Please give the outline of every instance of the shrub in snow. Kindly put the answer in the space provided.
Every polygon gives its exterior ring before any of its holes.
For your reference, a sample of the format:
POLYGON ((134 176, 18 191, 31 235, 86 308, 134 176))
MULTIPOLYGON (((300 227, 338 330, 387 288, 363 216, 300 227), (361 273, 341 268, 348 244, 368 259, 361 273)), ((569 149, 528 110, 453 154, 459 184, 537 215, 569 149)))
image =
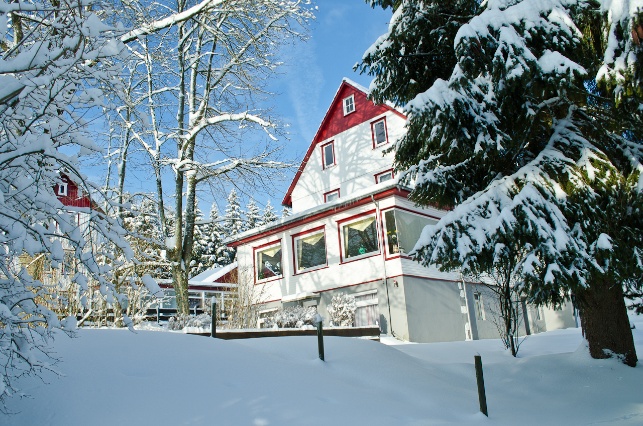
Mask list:
POLYGON ((344 293, 341 293, 334 296, 331 301, 331 305, 327 309, 330 316, 331 325, 340 326, 353 326, 354 324, 356 307, 355 297, 344 293))
POLYGON ((273 315, 265 319, 265 326, 269 328, 299 328, 308 325, 313 325, 314 316, 317 312, 315 307, 309 307, 296 306, 292 307, 288 307, 278 311, 273 315))
POLYGON ((197 316, 185 315, 178 315, 169 319, 168 324, 168 330, 181 330, 186 327, 207 328, 209 329, 211 326, 211 316, 207 314, 201 314, 197 316))

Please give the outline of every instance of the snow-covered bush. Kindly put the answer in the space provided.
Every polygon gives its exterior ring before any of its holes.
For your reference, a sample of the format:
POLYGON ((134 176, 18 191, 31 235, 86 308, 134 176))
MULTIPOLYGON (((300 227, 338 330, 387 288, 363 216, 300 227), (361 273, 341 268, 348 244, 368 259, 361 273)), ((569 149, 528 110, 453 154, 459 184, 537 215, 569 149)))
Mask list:
POLYGON ((178 315, 169 319, 168 324, 168 330, 181 330, 186 327, 205 328, 210 328, 212 320, 210 315, 206 314, 201 314, 196 316, 186 315, 178 315))
POLYGON ((278 311, 273 315, 265 319, 265 326, 269 328, 299 328, 308 325, 312 326, 314 317, 317 312, 316 307, 310 307, 295 306, 291 307, 287 307, 278 311))
POLYGON ((337 326, 353 326, 354 324, 356 307, 355 297, 352 295, 342 293, 332 296, 331 304, 328 308, 331 324, 337 326))

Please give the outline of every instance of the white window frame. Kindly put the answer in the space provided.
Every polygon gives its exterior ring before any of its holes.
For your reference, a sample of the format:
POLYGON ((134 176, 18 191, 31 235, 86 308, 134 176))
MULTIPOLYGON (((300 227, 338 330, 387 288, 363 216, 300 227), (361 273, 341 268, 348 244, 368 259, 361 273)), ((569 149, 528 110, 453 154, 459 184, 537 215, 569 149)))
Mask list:
POLYGON ((57 195, 62 196, 67 196, 68 194, 68 183, 64 182, 57 184, 57 195))
POLYGON ((332 167, 336 165, 337 164, 336 155, 334 144, 334 140, 329 142, 321 146, 322 162, 323 169, 327 169, 332 167), (331 164, 327 164, 326 148, 328 147, 330 146, 332 153, 332 162, 331 164))
POLYGON ((344 116, 348 115, 352 113, 356 110, 355 106, 354 95, 351 95, 345 98, 344 98, 342 103, 343 105, 343 110, 344 116))
POLYGON ((320 229, 316 229, 293 236, 293 251, 294 257, 295 273, 298 274, 307 272, 322 268, 328 266, 328 257, 327 244, 325 232, 325 227, 320 229), (324 262, 318 265, 311 266, 306 268, 301 268, 299 264, 299 257, 298 242, 303 239, 307 239, 319 235, 324 239, 324 262))
POLYGON ((257 247, 253 249, 254 263, 255 268, 254 275, 256 283, 260 283, 276 279, 282 278, 284 273, 284 267, 283 263, 284 257, 283 245, 281 240, 273 242, 266 245, 257 247), (265 251, 270 250, 276 248, 277 246, 281 251, 281 258, 279 264, 280 273, 267 277, 260 278, 260 272, 262 268, 259 263, 259 254, 265 251))
POLYGON ((382 118, 371 123, 371 127, 373 144, 373 148, 376 148, 388 144, 388 133, 385 116, 382 118), (375 127, 382 122, 384 133, 384 140, 380 142, 377 141, 377 133, 375 127))

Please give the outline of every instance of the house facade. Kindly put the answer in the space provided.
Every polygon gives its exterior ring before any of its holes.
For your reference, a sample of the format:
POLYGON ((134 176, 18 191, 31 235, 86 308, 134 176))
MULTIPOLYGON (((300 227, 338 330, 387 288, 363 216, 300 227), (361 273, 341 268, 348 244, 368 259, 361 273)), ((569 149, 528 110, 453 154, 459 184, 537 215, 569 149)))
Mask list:
MULTIPOLYGON (((283 204, 292 208, 292 215, 279 221, 238 235, 229 245, 237 247, 237 260, 240 270, 248 271, 264 316, 281 307, 293 305, 315 306, 328 324, 328 308, 334 295, 342 293, 354 294, 357 306, 355 326, 379 325, 382 332, 406 341, 423 342, 450 341, 498 337, 492 309, 492 298, 489 289, 479 283, 465 282, 459 274, 442 272, 435 268, 423 267, 408 256, 426 225, 434 224, 447 212, 433 207, 418 207, 408 200, 409 189, 401 185, 392 168, 393 154, 390 149, 403 134, 406 117, 391 105, 376 105, 367 98, 367 90, 346 78, 340 86, 283 200, 283 204)), ((570 308, 556 311, 524 305, 523 334, 576 325, 570 308)))

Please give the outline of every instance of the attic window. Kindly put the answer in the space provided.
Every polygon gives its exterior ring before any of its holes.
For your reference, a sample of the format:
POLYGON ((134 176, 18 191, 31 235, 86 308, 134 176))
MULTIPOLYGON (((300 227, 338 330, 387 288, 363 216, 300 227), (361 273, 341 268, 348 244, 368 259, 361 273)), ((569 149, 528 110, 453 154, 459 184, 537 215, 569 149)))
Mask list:
POLYGON ((354 95, 351 95, 343 100, 343 109, 344 115, 347 115, 355 111, 354 95))
POLYGON ((330 142, 322 146, 322 160, 324 169, 334 166, 336 163, 335 161, 334 142, 330 142))
POLYGON ((57 186, 57 195, 62 196, 67 196, 68 194, 68 184, 63 182, 64 183, 59 183, 57 186))
POLYGON ((374 148, 385 144, 388 142, 388 138, 385 119, 381 119, 371 124, 372 132, 373 144, 374 148))
POLYGON ((375 179, 376 183, 380 183, 393 179, 393 170, 391 169, 375 175, 375 179))
POLYGON ((340 191, 339 189, 335 189, 335 190, 328 192, 324 194, 324 202, 330 202, 335 200, 339 198, 340 196, 340 191))

